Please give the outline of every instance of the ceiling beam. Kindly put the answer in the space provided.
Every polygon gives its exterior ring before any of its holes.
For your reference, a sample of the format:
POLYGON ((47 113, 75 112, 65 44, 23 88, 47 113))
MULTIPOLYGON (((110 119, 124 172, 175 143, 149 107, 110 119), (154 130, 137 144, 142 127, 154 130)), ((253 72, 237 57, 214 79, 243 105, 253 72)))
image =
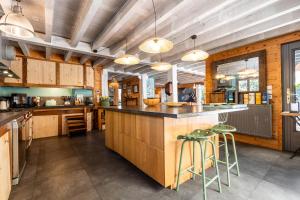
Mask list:
MULTIPOLYGON (((236 31, 234 31, 230 34, 222 31, 222 35, 217 37, 213 37, 210 39, 205 39, 199 43, 196 47, 196 48, 200 48, 206 50, 210 53, 209 50, 224 45, 240 40, 242 40, 271 30, 275 30, 282 27, 292 24, 298 23, 300 20, 300 6, 298 6, 298 10, 296 10, 290 13, 289 12, 287 13, 263 22, 254 26, 247 27, 247 28, 236 31)), ((177 53, 165 58, 164 59, 170 62, 176 62, 180 57, 183 53, 187 52, 185 47, 183 46, 177 48, 181 50, 176 51, 177 53)))
MULTIPOLYGON (((248 2, 255 3, 258 5, 253 4, 252 7, 248 4, 243 3, 241 8, 235 11, 231 12, 224 10, 223 12, 232 14, 233 13, 237 14, 237 16, 230 18, 225 24, 223 19, 218 21, 217 18, 213 20, 213 24, 211 21, 211 27, 205 26, 200 29, 195 27, 193 30, 198 36, 198 37, 202 39, 197 41, 197 45, 200 49, 202 44, 212 42, 215 40, 240 31, 245 30, 252 27, 255 28, 261 24, 265 22, 273 20, 276 21, 280 20, 288 15, 289 15, 291 20, 293 18, 293 14, 297 17, 297 12, 300 8, 299 1, 297 0, 276 1, 272 0, 266 1, 262 4, 261 1, 254 0, 248 2), (241 13, 241 10, 247 8, 247 11, 241 13), (271 9, 267 9, 267 6, 269 6, 272 5, 271 9), (217 28, 223 31, 215 31, 216 27, 217 28)), ((187 45, 187 43, 182 43, 176 46, 172 52, 166 54, 167 57, 173 54, 182 53, 182 52, 190 50, 192 46, 191 44, 187 45)), ((185 38, 181 37, 180 41, 185 38)), ((154 61, 157 58, 153 58, 154 61)), ((175 37, 179 38, 180 36, 175 37)))
POLYGON ((30 51, 27 45, 26 44, 26 43, 19 41, 18 44, 21 49, 23 54, 28 57, 29 55, 30 57, 30 51))
POLYGON ((86 61, 87 63, 87 60, 91 57, 89 55, 85 55, 81 57, 80 60, 80 64, 85 64, 86 61))
POLYGON ((78 13, 77 18, 75 22, 75 26, 72 32, 72 34, 70 42, 71 46, 75 47, 80 41, 82 38, 82 37, 91 23, 101 4, 102 4, 102 0, 83 0, 85 1, 81 1, 80 9, 78 13))
POLYGON ((69 61, 73 53, 72 51, 67 51, 64 57, 64 61, 67 62, 69 61))
POLYGON ((111 59, 107 59, 99 58, 97 60, 93 62, 93 66, 101 65, 104 66, 111 62, 111 59))
POLYGON ((129 19, 136 15, 137 5, 139 5, 139 1, 137 0, 127 0, 125 3, 118 12, 109 23, 105 28, 103 32, 100 33, 93 43, 92 48, 94 50, 96 50, 103 46, 106 46, 108 41, 116 34, 118 34, 118 32, 124 25, 125 27, 127 22, 128 24, 129 19))
POLYGON ((51 42, 52 31, 53 27, 53 20, 54 12, 55 0, 45 0, 45 36, 44 38, 46 42, 51 42))
POLYGON ((115 56, 110 54, 108 50, 106 51, 107 50, 100 51, 96 53, 91 50, 91 47, 89 43, 81 42, 75 47, 73 47, 69 44, 69 40, 68 39, 56 36, 52 36, 51 42, 46 42, 46 41, 42 39, 43 37, 44 39, 45 35, 40 33, 36 33, 36 37, 32 38, 21 38, 13 36, 8 34, 2 33, 2 37, 7 40, 16 41, 16 42, 21 41, 31 45, 41 46, 46 48, 47 47, 58 49, 66 51, 71 51, 75 53, 90 55, 91 56, 104 58, 113 59, 115 58, 115 56))
MULTIPOLYGON (((215 13, 219 13, 221 10, 239 0, 226 0, 228 1, 220 0, 216 0, 212 1, 202 0, 195 1, 191 0, 190 2, 189 0, 189 6, 187 6, 183 9, 179 11, 182 13, 186 13, 186 16, 181 18, 175 17, 170 18, 168 22, 169 22, 168 26, 164 26, 162 30, 158 30, 158 34, 160 38, 161 37, 171 39, 175 34, 179 33, 186 36, 186 38, 190 37, 185 35, 185 29, 190 26, 196 23, 201 21, 205 18, 215 13)), ((139 52, 140 52, 142 57, 141 58, 149 57, 149 55, 143 54, 143 53, 139 51, 138 46, 140 44, 137 44, 132 47, 131 45, 129 48, 129 52, 135 54, 139 52)), ((150 36, 145 35, 144 39, 150 36)))
POLYGON ((51 47, 46 47, 45 50, 45 55, 46 59, 50 59, 51 57, 51 47))
MULTIPOLYGON (((155 23, 153 14, 151 14, 144 22, 139 24, 126 38, 127 38, 127 43, 128 48, 131 48, 141 42, 141 38, 143 37, 143 38, 151 32, 152 33, 154 29, 155 23)), ((157 26, 158 26, 170 18, 175 14, 181 10, 184 6, 188 4, 190 0, 172 0, 163 8, 158 8, 157 13, 157 26)), ((126 41, 124 40, 123 40, 111 46, 111 51, 115 54, 122 50, 123 49, 125 49, 126 41)))

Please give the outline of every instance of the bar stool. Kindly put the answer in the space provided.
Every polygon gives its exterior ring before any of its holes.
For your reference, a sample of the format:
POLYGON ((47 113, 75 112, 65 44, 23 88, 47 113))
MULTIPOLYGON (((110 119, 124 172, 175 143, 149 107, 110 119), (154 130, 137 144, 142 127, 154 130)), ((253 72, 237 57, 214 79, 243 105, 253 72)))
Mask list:
POLYGON ((180 157, 179 164, 177 180, 176 187, 176 191, 179 191, 179 187, 180 177, 183 173, 188 172, 192 173, 193 175, 193 180, 195 180, 195 175, 201 176, 202 178, 203 199, 206 200, 207 196, 206 192, 206 188, 212 183, 216 180, 218 181, 218 186, 220 194, 222 192, 221 188, 221 184, 218 166, 216 154, 216 150, 214 142, 210 139, 216 135, 216 134, 210 130, 206 130, 196 129, 191 133, 187 135, 180 135, 176 138, 183 141, 181 147, 180 157), (186 169, 182 172, 181 171, 182 157, 184 149, 184 146, 186 142, 193 142, 192 166, 186 169), (213 160, 216 171, 216 175, 214 177, 210 178, 206 177, 205 168, 206 161, 210 159, 213 160), (195 144, 196 142, 200 144, 201 162, 201 174, 196 172, 195 163, 195 144), (212 146, 213 155, 207 158, 206 155, 207 144, 211 144, 212 146))
POLYGON ((212 127, 211 130, 212 131, 218 134, 223 136, 224 142, 219 142, 219 147, 225 146, 225 161, 223 161, 219 159, 218 162, 219 163, 224 164, 226 165, 227 177, 227 184, 230 188, 231 184, 230 179, 230 170, 235 166, 237 171, 237 175, 240 176, 239 167, 236 150, 235 141, 234 137, 233 132, 236 132, 238 130, 234 127, 229 125, 224 124, 227 122, 228 117, 228 113, 223 113, 219 114, 219 124, 212 127), (229 155, 227 139, 227 135, 231 137, 232 144, 233 146, 234 162, 232 163, 229 162, 229 155))

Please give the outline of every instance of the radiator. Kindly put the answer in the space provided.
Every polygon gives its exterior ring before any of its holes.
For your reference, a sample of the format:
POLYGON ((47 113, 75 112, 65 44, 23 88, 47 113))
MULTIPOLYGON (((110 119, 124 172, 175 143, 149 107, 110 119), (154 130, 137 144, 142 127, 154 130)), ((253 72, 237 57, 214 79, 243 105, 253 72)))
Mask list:
POLYGON ((272 138, 272 105, 248 105, 248 110, 239 112, 234 112, 228 113, 228 120, 226 124, 231 125, 237 128, 237 132, 241 134, 245 134, 253 136, 257 136, 267 138, 272 138))

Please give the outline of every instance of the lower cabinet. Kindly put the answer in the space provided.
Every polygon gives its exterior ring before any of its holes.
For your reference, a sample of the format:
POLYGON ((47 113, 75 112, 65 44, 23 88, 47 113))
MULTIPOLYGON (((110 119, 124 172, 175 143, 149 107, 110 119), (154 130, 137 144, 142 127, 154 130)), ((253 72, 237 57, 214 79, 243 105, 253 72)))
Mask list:
POLYGON ((0 199, 3 200, 8 200, 11 189, 11 174, 10 159, 10 155, 9 138, 10 130, 6 130, 4 127, 0 128, 0 159, 1 157, 0 166, 0 199))
POLYGON ((33 116, 33 137, 34 139, 47 137, 56 136, 58 135, 58 115, 48 115, 44 116, 33 116))
POLYGON ((92 131, 93 123, 93 113, 92 112, 88 112, 86 117, 87 119, 87 123, 86 121, 87 125, 87 131, 92 131))

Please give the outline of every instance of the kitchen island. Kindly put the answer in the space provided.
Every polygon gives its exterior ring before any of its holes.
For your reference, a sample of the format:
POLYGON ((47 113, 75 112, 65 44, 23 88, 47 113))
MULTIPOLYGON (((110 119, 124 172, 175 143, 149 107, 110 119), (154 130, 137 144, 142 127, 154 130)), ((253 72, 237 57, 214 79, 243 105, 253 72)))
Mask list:
MULTIPOLYGON (((218 114, 226 112, 234 112, 246 110, 246 106, 240 106, 224 108, 212 107, 189 106, 177 107, 169 107, 162 105, 151 107, 105 107, 106 111, 106 120, 105 143, 106 147, 118 153, 136 166, 141 170, 163 186, 173 188, 176 180, 181 142, 176 140, 178 135, 184 135, 189 133, 196 129, 207 129, 218 123, 218 114)), ((192 151, 192 145, 188 145, 184 152, 183 168, 187 168, 191 165, 192 151)), ((196 163, 200 171, 200 153, 199 148, 196 148, 196 163)), ((188 173, 180 179, 182 183, 191 177, 188 173)), ((212 153, 212 148, 208 146, 207 157, 212 153)), ((213 141, 218 142, 218 136, 216 136, 213 141)), ((208 163, 206 168, 210 167, 212 163, 208 163)))

